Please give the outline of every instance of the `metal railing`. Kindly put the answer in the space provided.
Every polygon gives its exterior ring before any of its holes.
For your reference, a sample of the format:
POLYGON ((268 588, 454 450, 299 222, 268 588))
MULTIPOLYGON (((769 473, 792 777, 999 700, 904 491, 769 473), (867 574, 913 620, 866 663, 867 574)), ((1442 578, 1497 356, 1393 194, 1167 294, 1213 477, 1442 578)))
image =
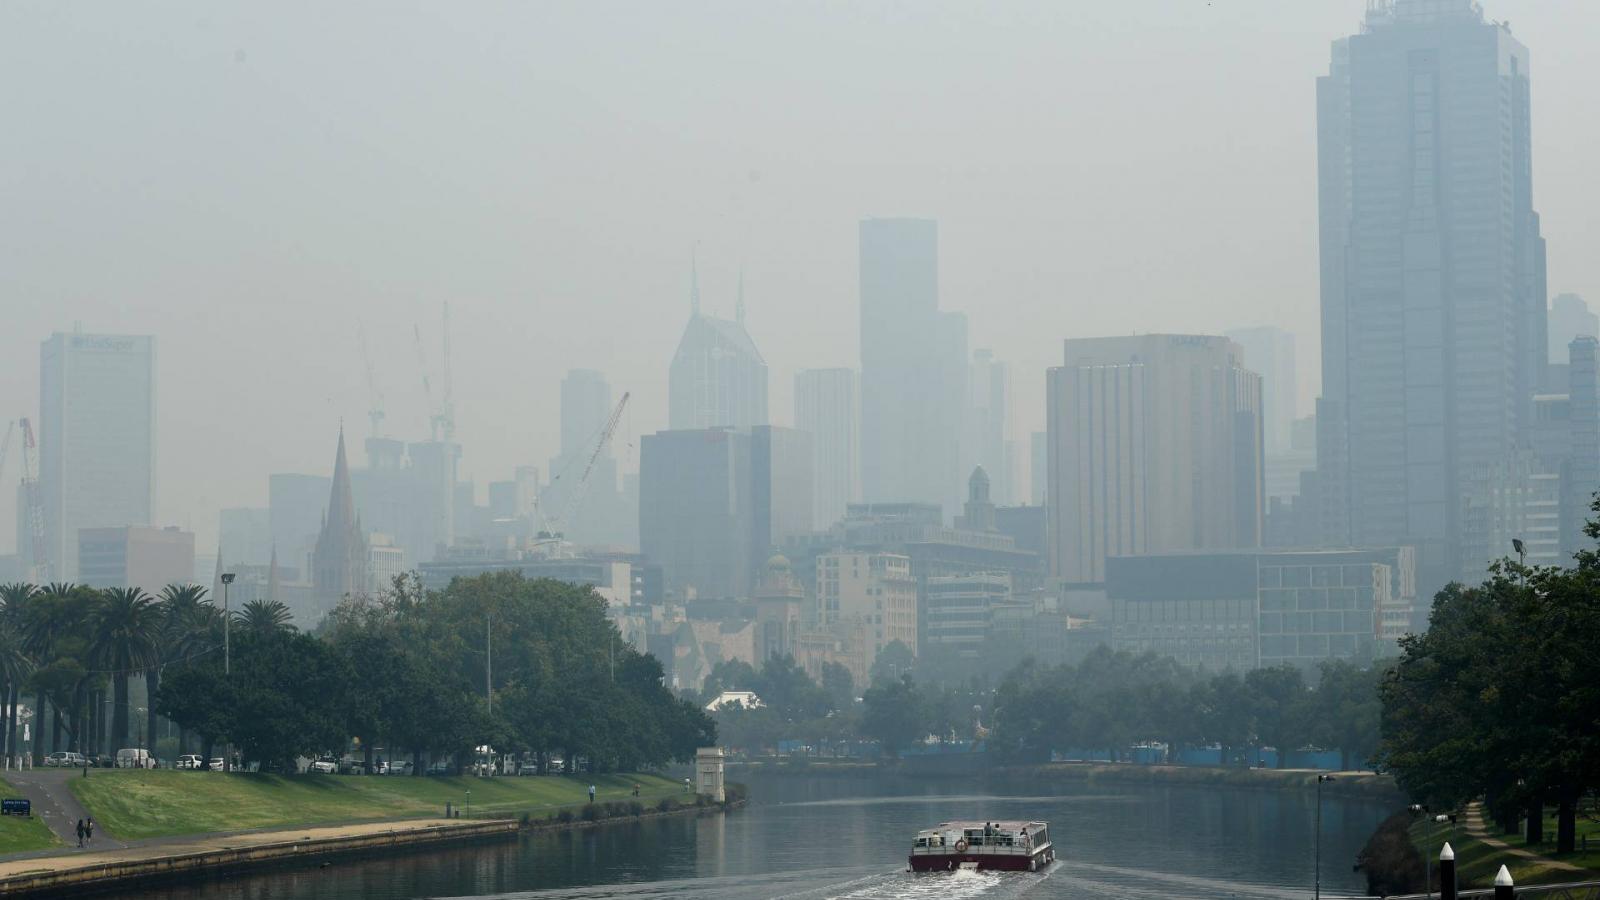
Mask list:
POLYGON ((965 851, 958 851, 953 843, 942 846, 912 847, 912 855, 1010 855, 1027 856, 1047 847, 1049 843, 1035 846, 970 844, 965 851))
MULTIPOLYGON (((1519 886, 1515 888, 1515 896, 1521 900, 1600 900, 1600 880, 1574 883, 1533 886, 1519 886)), ((1463 890, 1457 895, 1461 898, 1488 898, 1494 896, 1494 888, 1485 889, 1463 890)), ((1384 900, 1429 900, 1429 898, 1438 898, 1440 894, 1436 892, 1429 894, 1395 895, 1384 898, 1384 900)))

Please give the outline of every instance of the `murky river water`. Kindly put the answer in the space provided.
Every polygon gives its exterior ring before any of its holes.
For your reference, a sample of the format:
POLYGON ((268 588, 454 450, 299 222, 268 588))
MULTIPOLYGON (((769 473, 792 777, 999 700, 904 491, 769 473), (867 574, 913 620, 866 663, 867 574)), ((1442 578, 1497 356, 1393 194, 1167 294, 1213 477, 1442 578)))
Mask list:
MULTIPOLYGON (((1006 900, 1010 898, 1303 898, 1312 896, 1315 800, 1311 794, 1187 787, 1031 785, 1023 783, 983 785, 831 776, 804 780, 789 778, 750 779, 752 804, 727 816, 649 820, 575 832, 532 834, 501 843, 351 860, 171 886, 138 894, 139 900, 409 900, 413 898, 526 898, 530 900, 705 898, 711 900, 920 898, 1006 900), (1061 862, 1042 873, 909 875, 903 871, 910 837, 919 828, 950 818, 1049 820, 1061 862)), ((1323 897, 1359 896, 1365 882, 1351 867, 1355 853, 1390 809, 1376 801, 1325 797, 1322 811, 1323 897)))

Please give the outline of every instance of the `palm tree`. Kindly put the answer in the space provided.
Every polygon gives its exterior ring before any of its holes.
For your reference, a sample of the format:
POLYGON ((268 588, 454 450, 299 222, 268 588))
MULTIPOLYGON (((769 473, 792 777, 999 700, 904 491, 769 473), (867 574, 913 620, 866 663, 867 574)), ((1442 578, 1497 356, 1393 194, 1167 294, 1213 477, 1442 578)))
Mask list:
POLYGON ((3 720, 0 724, 6 755, 12 757, 18 756, 17 731, 21 686, 34 669, 33 660, 26 650, 22 626, 23 617, 28 603, 38 590, 34 585, 22 583, 0 585, 0 677, 4 682, 4 691, 0 695, 5 705, 3 720))
MULTIPOLYGON (((212 624, 217 612, 207 599, 207 590, 201 586, 171 584, 162 590, 159 602, 162 620, 157 643, 157 652, 145 672, 147 691, 147 733, 150 745, 154 746, 157 725, 156 698, 163 669, 168 664, 184 660, 195 654, 209 649, 215 644, 211 639, 212 624)), ((182 752, 183 737, 180 733, 178 753, 182 752)))
POLYGON ((131 674, 146 669, 156 659, 162 620, 161 611, 155 600, 137 587, 104 590, 90 612, 90 664, 96 668, 109 671, 113 681, 114 697, 112 734, 119 748, 128 746, 129 727, 128 681, 131 674))
MULTIPOLYGON (((58 645, 67 637, 68 602, 74 589, 73 584, 53 583, 35 589, 20 599, 18 618, 23 647, 38 668, 43 669, 56 661, 58 645)), ((32 740, 34 763, 40 765, 47 747, 46 724, 50 707, 50 694, 45 683, 36 677, 32 740)), ((51 740, 60 737, 53 728, 51 740)), ((59 726, 60 712, 58 708, 55 722, 59 726)))
POLYGON ((234 624, 247 632, 265 636, 280 632, 293 630, 292 614, 288 606, 279 601, 255 599, 248 602, 239 613, 235 613, 234 624))

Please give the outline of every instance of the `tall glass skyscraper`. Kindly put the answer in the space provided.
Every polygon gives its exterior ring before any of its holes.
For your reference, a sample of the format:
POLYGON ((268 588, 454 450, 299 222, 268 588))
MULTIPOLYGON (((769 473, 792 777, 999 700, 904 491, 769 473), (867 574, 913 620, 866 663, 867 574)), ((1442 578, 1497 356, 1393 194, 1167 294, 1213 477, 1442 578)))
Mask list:
POLYGON ((152 524, 155 489, 155 338, 148 336, 103 335, 56 333, 41 344, 39 473, 50 580, 75 580, 78 566, 78 533, 80 529, 152 524))
POLYGON ((1319 404, 1319 464, 1324 542, 1365 546, 1405 543, 1419 547, 1425 584, 1436 588, 1455 568, 1464 477, 1501 462, 1516 451, 1546 362, 1544 251, 1531 195, 1528 51, 1503 24, 1488 21, 1473 0, 1386 0, 1372 4, 1360 33, 1334 43, 1332 65, 1318 86, 1323 342, 1323 402, 1319 404))

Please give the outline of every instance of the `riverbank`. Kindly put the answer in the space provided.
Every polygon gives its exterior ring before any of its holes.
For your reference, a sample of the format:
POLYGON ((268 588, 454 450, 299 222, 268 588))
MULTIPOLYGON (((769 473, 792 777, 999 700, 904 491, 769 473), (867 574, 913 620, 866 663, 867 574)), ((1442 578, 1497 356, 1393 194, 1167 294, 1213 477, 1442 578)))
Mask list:
POLYGON ((1332 774, 1335 780, 1323 783, 1324 794, 1403 802, 1405 798, 1389 776, 1367 771, 1329 773, 1311 769, 1276 769, 1065 762, 1016 766, 991 766, 982 754, 950 754, 942 756, 912 757, 899 761, 873 762, 795 757, 749 760, 729 765, 729 770, 748 774, 796 777, 852 776, 882 774, 902 774, 920 777, 969 779, 973 777, 1100 784, 1123 783, 1305 791, 1315 791, 1319 774, 1332 774), (926 764, 930 761, 954 760, 963 764, 941 768, 926 764))
POLYGON ((152 770, 95 770, 89 778, 66 777, 71 792, 102 828, 123 841, 210 833, 444 815, 448 806, 467 818, 542 819, 568 810, 576 818, 588 804, 588 786, 594 784, 598 803, 635 802, 653 810, 664 801, 674 806, 694 796, 685 794, 681 783, 656 775, 444 777, 299 775, 152 770))
POLYGON ((281 830, 216 836, 183 842, 0 861, 0 895, 11 897, 37 897, 107 891, 137 882, 201 872, 233 869, 330 854, 418 847, 458 841, 512 837, 521 826, 514 820, 476 821, 434 819, 281 830))

